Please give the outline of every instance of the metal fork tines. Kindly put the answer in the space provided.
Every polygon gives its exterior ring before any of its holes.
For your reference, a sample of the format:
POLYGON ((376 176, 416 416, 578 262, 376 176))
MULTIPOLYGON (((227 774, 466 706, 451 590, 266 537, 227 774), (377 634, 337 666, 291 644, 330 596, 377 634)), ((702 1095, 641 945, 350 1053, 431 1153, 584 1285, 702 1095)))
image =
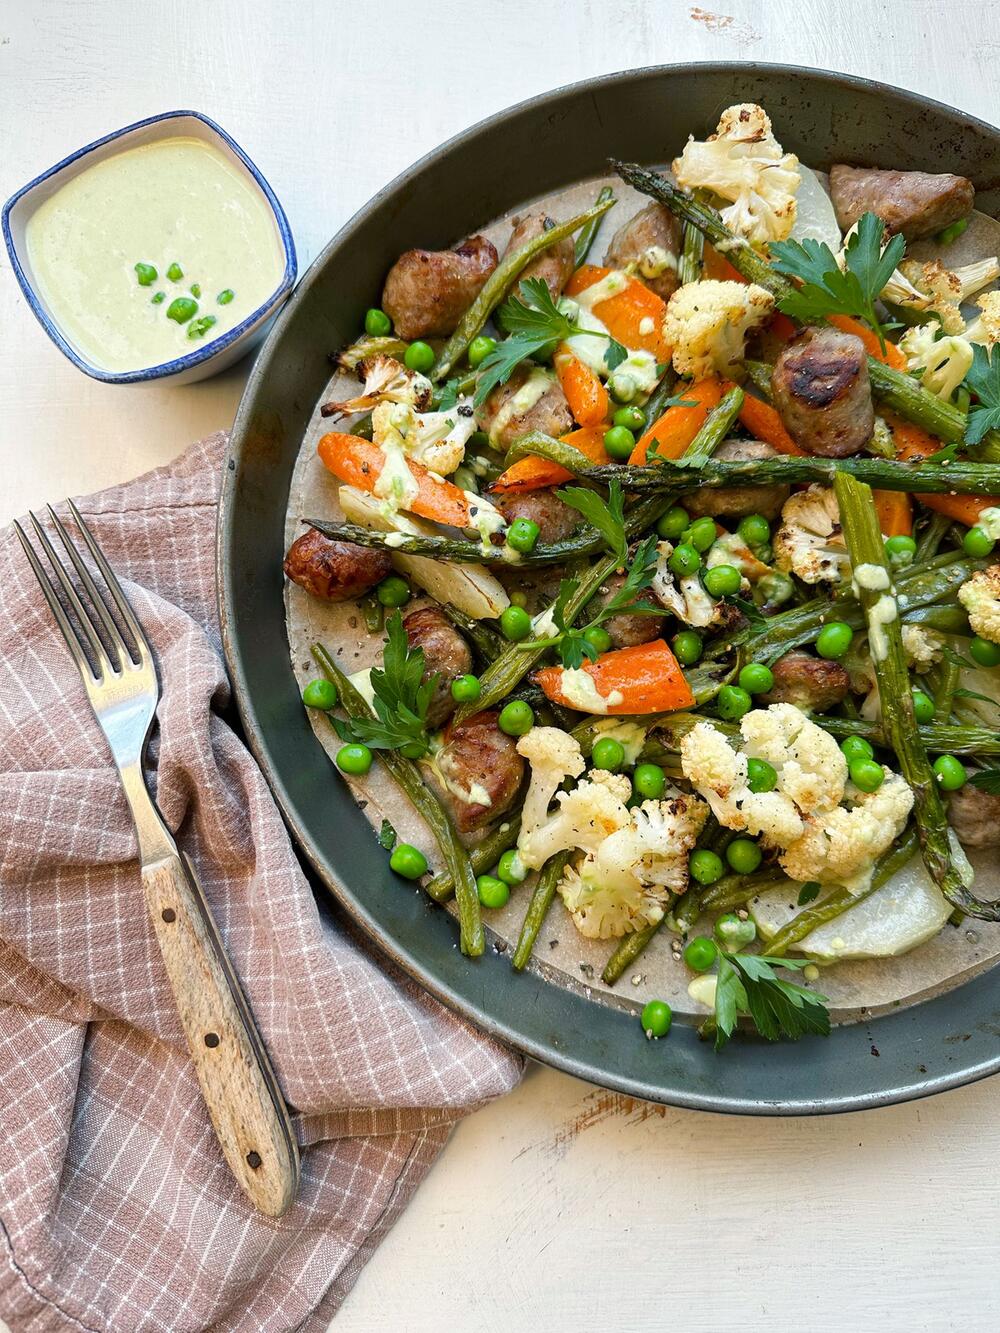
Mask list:
POLYGON ((69 511, 101 580, 94 578, 81 550, 50 505, 46 512, 68 560, 63 560, 41 521, 30 513, 30 525, 52 574, 47 570, 21 524, 13 524, 35 575, 79 672, 96 718, 110 747, 133 816, 139 849, 142 882, 153 925, 207 1108, 224 1154, 241 1187, 261 1210, 276 1217, 290 1205, 298 1183, 299 1163, 294 1130, 270 1059, 191 862, 179 851, 146 786, 142 763, 159 696, 159 684, 150 644, 115 575, 75 505, 68 500, 69 511))

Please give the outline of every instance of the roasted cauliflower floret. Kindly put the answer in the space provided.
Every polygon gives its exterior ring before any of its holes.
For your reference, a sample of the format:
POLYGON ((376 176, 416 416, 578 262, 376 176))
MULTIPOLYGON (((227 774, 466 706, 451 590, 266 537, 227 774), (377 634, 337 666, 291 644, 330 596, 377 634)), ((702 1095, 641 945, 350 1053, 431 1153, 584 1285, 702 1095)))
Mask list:
POLYGON ((626 803, 631 795, 631 783, 627 777, 595 769, 571 791, 557 793, 558 809, 530 831, 522 828, 517 847, 523 863, 529 869, 539 869, 549 857, 559 851, 570 849, 596 853, 605 839, 629 823, 629 813, 626 803))
POLYGON ((391 402, 409 405, 419 412, 430 406, 433 387, 430 380, 422 374, 410 370, 395 358, 385 354, 377 354, 358 362, 357 370, 364 384, 363 393, 349 400, 324 404, 323 416, 361 412, 374 408, 378 403, 391 402))
POLYGON ((1000 564, 995 564, 973 574, 959 589, 958 598, 968 613, 971 626, 975 634, 984 639, 1000 644, 1000 564))
POLYGON ((909 329, 898 344, 907 357, 907 368, 912 372, 919 372, 922 386, 943 400, 950 400, 954 392, 963 381, 973 362, 973 348, 968 339, 957 334, 951 334, 938 338, 940 327, 935 321, 909 329))
POLYGON ((866 888, 871 881, 875 860, 888 849, 905 827, 913 805, 913 791, 901 776, 884 767, 885 779, 877 791, 865 794, 849 782, 843 795, 847 805, 839 805, 819 818, 807 817, 805 834, 781 853, 780 862, 789 877, 800 881, 817 880, 821 883, 838 883, 854 893, 866 888))
POLYGON ((530 834, 542 824, 557 790, 566 778, 578 778, 586 767, 579 744, 571 735, 557 727, 535 726, 517 741, 517 752, 529 761, 531 772, 529 787, 523 804, 521 828, 524 835, 530 834))
POLYGON ((372 437, 374 442, 384 449, 397 448, 436 474, 446 476, 454 472, 464 461, 466 443, 477 428, 471 407, 461 403, 446 411, 418 413, 407 403, 381 402, 372 411, 372 437))
POLYGON ((743 716, 740 728, 746 757, 765 760, 776 769, 778 776, 776 790, 792 799, 804 814, 809 815, 834 809, 842 797, 847 776, 847 762, 834 737, 810 720, 802 710, 790 703, 778 703, 763 709, 754 709, 743 716))
POLYGON ((793 494, 782 508, 782 523, 772 540, 776 567, 784 573, 794 573, 806 583, 839 582, 849 573, 850 562, 839 519, 839 509, 833 489, 813 483, 807 490, 793 494))
POLYGON ((1000 290, 993 290, 979 297, 976 303, 981 313, 965 330, 965 337, 971 342, 978 342, 990 347, 1000 343, 1000 290))
POLYGON ((945 641, 937 631, 918 624, 908 623, 902 626, 902 641, 909 668, 921 672, 925 672, 941 660, 945 641))
POLYGON ((784 151, 775 139, 769 117, 759 105, 746 103, 732 106, 722 113, 716 132, 705 141, 689 140, 680 157, 671 164, 679 185, 686 190, 707 189, 731 204, 720 213, 724 221, 738 235, 751 242, 762 243, 788 238, 796 219, 796 196, 801 180, 798 158, 784 151))
POLYGON ((723 602, 710 596, 697 574, 678 578, 669 568, 669 559, 673 552, 673 544, 668 541, 661 541, 657 546, 657 561, 651 585, 651 591, 662 606, 686 624, 698 628, 706 628, 720 623, 724 610, 723 602))
POLYGON ((736 363, 744 357, 746 338, 769 318, 774 308, 775 298, 761 286, 730 281, 702 280, 684 284, 669 299, 663 327, 664 339, 673 349, 673 366, 679 374, 699 378, 714 374, 733 375, 736 363))
POLYGON ((898 271, 918 294, 918 298, 896 294, 889 286, 883 292, 884 297, 901 305, 937 314, 946 334, 964 334, 965 322, 959 307, 962 303, 1000 276, 1000 262, 995 258, 989 258, 951 270, 939 261, 902 260, 898 271))

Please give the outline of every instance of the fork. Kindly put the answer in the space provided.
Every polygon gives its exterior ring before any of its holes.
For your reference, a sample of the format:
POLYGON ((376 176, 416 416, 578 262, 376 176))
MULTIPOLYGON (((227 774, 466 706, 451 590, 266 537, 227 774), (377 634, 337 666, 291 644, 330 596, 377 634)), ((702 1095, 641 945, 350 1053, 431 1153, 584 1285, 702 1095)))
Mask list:
POLYGON ((69 618, 21 524, 13 523, 36 578, 81 675, 93 711, 109 745, 134 819, 145 897, 204 1100, 226 1161, 241 1188, 259 1211, 274 1218, 284 1213, 292 1203, 299 1182, 299 1158, 294 1130, 271 1062, 190 860, 180 852, 146 786, 142 763, 159 696, 159 684, 149 643, 112 570, 72 500, 67 503, 85 545, 135 646, 130 647, 72 538, 50 505, 47 513, 78 580, 80 591, 35 514, 29 514, 31 525, 78 627, 69 618))

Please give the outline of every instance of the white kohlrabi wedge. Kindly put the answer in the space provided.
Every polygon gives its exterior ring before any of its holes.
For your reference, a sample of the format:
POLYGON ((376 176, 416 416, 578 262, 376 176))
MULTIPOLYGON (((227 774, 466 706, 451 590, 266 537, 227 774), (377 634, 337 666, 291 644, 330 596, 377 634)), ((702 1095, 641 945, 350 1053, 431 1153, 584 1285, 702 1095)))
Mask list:
POLYGON ((801 241, 807 238, 812 238, 827 245, 836 256, 841 247, 841 234, 831 200, 823 184, 813 171, 800 163, 801 184, 796 196, 797 206, 796 220, 790 234, 790 239, 801 241))
MULTIPOLYGON (((818 927, 792 948, 820 961, 890 957, 903 954, 931 939, 944 925, 953 910, 929 876, 919 856, 915 856, 889 883, 836 918, 818 927)), ((747 904, 764 944, 801 910, 795 903, 796 889, 770 889, 747 904)))

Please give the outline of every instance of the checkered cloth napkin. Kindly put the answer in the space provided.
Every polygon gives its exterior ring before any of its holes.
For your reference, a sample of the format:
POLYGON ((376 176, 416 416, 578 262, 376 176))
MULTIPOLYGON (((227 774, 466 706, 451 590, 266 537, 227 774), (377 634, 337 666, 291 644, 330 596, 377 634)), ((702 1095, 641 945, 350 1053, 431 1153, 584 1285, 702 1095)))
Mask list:
POLYGON ((277 1068, 303 1150, 301 1192, 291 1212, 276 1222, 256 1214, 231 1179, 207 1119, 144 904, 129 811, 80 681, 11 530, 0 538, 0 1315, 15 1333, 322 1330, 463 1115, 512 1087, 521 1072, 518 1058, 467 1026, 382 963, 375 962, 340 925, 319 912, 262 775, 227 721, 228 687, 219 645, 214 582, 214 525, 224 438, 221 434, 191 448, 176 464, 81 502, 81 509, 122 582, 157 653, 162 692, 151 764, 160 809, 194 861, 277 1068))

